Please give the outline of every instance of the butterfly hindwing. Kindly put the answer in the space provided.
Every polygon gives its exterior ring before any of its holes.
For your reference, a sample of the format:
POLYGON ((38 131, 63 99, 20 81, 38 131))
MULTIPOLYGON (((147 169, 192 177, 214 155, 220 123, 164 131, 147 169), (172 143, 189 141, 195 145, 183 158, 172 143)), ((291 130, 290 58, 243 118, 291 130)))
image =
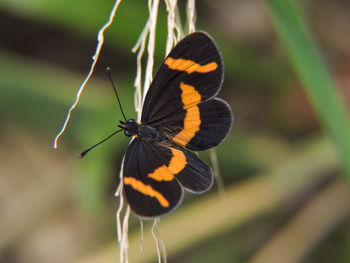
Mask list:
POLYGON ((210 188, 213 180, 210 168, 193 154, 179 147, 173 146, 166 146, 135 138, 129 147, 125 156, 124 162, 123 173, 124 193, 130 206, 134 212, 143 217, 151 217, 163 215, 168 213, 179 205, 182 199, 183 193, 183 188, 192 192, 204 192, 210 188))
POLYGON ((186 165, 182 171, 178 173, 175 177, 186 190, 195 193, 202 193, 209 190, 213 183, 213 177, 211 169, 206 163, 200 160, 197 156, 190 152, 182 148, 176 148, 182 151, 186 158, 186 165))
POLYGON ((219 98, 213 98, 190 108, 181 111, 163 121, 158 122, 158 129, 164 133, 169 134, 173 142, 177 144, 192 150, 199 151, 205 150, 213 147, 219 144, 223 140, 230 128, 232 123, 232 113, 229 105, 223 100, 219 98))
MULTIPOLYGON (((213 147, 219 144, 224 138, 230 129, 232 124, 233 118, 231 109, 227 102, 219 98, 213 98, 198 105, 198 110, 199 108, 201 122, 199 126, 199 130, 192 136, 191 129, 191 122, 188 122, 189 129, 184 128, 172 139, 177 143, 186 147, 193 150, 199 151, 208 149, 213 147)), ((185 123, 186 125, 186 118, 185 123)))

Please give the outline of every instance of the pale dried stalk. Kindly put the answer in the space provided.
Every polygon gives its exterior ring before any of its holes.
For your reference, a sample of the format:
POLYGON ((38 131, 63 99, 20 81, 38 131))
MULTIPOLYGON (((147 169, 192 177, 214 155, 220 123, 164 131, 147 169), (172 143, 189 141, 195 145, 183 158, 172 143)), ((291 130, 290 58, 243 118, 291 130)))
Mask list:
POLYGON ((137 71, 135 81, 134 80, 135 92, 134 97, 135 109, 137 113, 137 121, 141 121, 142 101, 142 81, 141 83, 142 75, 142 67, 141 63, 143 54, 145 49, 145 46, 147 38, 149 31, 150 24, 150 20, 149 18, 137 42, 133 48, 132 51, 134 54, 138 49, 137 60, 137 71))
POLYGON ((195 0, 188 0, 187 5, 187 16, 188 24, 189 30, 188 28, 189 33, 191 33, 195 32, 196 29, 195 28, 196 15, 195 8, 195 0))
POLYGON ((177 42, 180 41, 180 40, 185 34, 183 30, 181 21, 180 14, 178 6, 176 6, 175 13, 175 18, 176 28, 175 28, 177 32, 177 42))
POLYGON ((93 72, 99 56, 102 46, 104 42, 104 32, 111 24, 112 23, 115 16, 117 10, 121 2, 121 0, 116 0, 113 7, 109 17, 109 19, 105 25, 99 30, 98 37, 98 42, 94 56, 92 57, 93 61, 88 74, 84 81, 80 87, 77 93, 75 101, 71 106, 68 111, 65 121, 60 131, 56 136, 54 140, 53 148, 56 149, 58 140, 65 130, 69 121, 71 114, 71 113, 77 105, 80 99, 80 97, 83 91, 86 84, 90 78, 93 72))
POLYGON ((156 25, 158 12, 159 0, 149 0, 148 3, 149 10, 150 14, 149 27, 149 35, 147 51, 148 53, 148 57, 146 66, 146 70, 144 83, 143 94, 143 102, 144 100, 152 80, 153 71, 154 57, 155 41, 156 25))
MULTIPOLYGON (((163 240, 158 232, 158 228, 157 226, 156 232, 158 236, 159 241, 161 249, 162 249, 163 257, 163 262, 166 263, 167 263, 167 255, 166 248, 164 240, 163 240)), ((159 220, 160 222, 160 219, 159 220)))
POLYGON ((176 17, 175 13, 177 4, 177 0, 165 0, 166 5, 168 14, 168 34, 166 46, 166 52, 165 56, 167 56, 171 50, 172 48, 176 43, 177 42, 177 38, 174 31, 176 28, 178 35, 179 33, 178 27, 175 21, 175 17, 176 17))
POLYGON ((128 250, 129 246, 128 237, 128 228, 130 213, 130 206, 127 206, 127 207, 123 220, 123 226, 122 239, 120 243, 120 263, 128 263, 128 250))
POLYGON ((143 237, 144 233, 144 228, 143 221, 142 217, 139 217, 140 225, 140 249, 141 253, 143 251, 144 243, 143 245, 144 239, 143 237))
POLYGON ((213 170, 213 172, 219 194, 221 198, 223 209, 224 212, 226 217, 230 216, 229 215, 228 206, 229 208, 228 204, 226 192, 221 174, 220 173, 219 165, 217 155, 217 153, 215 149, 210 149, 210 158, 213 170))
POLYGON ((121 224, 120 216, 123 208, 124 203, 123 196, 123 192, 122 194, 123 188, 123 172, 124 158, 123 158, 120 171, 119 174, 119 184, 115 194, 115 197, 119 197, 119 205, 118 209, 116 213, 116 218, 117 234, 118 242, 120 243, 122 239, 121 224))
POLYGON ((156 244, 156 248, 158 259, 158 263, 161 263, 162 261, 161 253, 163 253, 163 262, 166 263, 167 263, 167 257, 166 250, 164 242, 160 236, 159 235, 158 231, 158 227, 160 220, 160 218, 158 217, 156 218, 155 219, 152 228, 152 233, 153 239, 154 239, 156 244))
POLYGON ((154 221, 151 232, 156 244, 156 248, 158 259, 158 263, 161 263, 161 255, 160 251, 159 242, 158 238, 155 232, 155 228, 156 228, 158 224, 159 218, 157 217, 154 221))

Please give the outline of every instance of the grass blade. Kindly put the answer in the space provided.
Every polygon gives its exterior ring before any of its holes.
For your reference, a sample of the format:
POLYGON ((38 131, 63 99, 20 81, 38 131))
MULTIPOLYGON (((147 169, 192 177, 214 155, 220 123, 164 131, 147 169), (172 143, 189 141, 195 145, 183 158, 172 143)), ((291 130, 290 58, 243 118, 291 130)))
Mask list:
POLYGON ((303 83, 310 100, 322 124, 335 143, 340 154, 348 177, 350 180, 350 127, 343 103, 336 91, 335 86, 319 52, 312 39, 309 31, 295 2, 290 0, 265 0, 275 28, 279 36, 285 47, 287 53, 298 76, 303 83))

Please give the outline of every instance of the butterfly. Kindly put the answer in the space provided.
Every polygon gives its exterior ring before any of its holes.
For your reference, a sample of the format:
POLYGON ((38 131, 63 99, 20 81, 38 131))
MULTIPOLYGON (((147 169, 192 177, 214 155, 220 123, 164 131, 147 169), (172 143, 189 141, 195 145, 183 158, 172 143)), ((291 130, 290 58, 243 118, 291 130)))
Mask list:
POLYGON ((223 61, 218 48, 214 41, 206 32, 195 32, 182 39, 170 52, 156 74, 145 97, 140 122, 125 117, 118 95, 112 80, 110 69, 106 69, 118 100, 121 111, 125 121, 120 121, 119 128, 121 128, 100 142, 81 153, 80 158, 92 149, 105 141, 120 131, 124 131, 125 135, 133 139, 127 150, 123 160, 122 170, 123 192, 132 211, 139 216, 151 218, 166 215, 180 205, 185 191, 198 194, 208 191, 213 183, 213 174, 211 168, 191 151, 201 151, 209 149, 221 143, 231 128, 233 117, 231 109, 228 103, 222 99, 216 97, 222 86, 223 80, 223 61))
POLYGON ((195 32, 182 39, 170 52, 156 74, 145 97, 140 122, 130 119, 125 122, 121 121, 119 126, 123 129, 126 136, 134 137, 127 150, 123 162, 123 192, 132 211, 142 217, 157 217, 167 214, 177 208, 183 199, 184 191, 198 194, 208 191, 213 183, 213 174, 211 168, 190 151, 200 151, 209 149, 221 143, 231 127, 233 120, 231 108, 227 102, 216 97, 222 86, 223 80, 223 61, 218 48, 214 41, 206 32, 195 32))

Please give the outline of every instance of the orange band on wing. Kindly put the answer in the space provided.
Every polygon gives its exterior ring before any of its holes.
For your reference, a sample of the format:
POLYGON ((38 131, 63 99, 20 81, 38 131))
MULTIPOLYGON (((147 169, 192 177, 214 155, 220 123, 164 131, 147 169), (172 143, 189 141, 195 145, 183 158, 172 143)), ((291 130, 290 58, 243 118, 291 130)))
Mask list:
POLYGON ((180 85, 182 92, 181 98, 184 105, 183 107, 186 111, 184 122, 184 127, 173 139, 174 142, 182 146, 186 146, 191 139, 195 136, 196 132, 199 132, 201 122, 199 109, 197 105, 201 102, 201 95, 195 89, 193 86, 185 84, 181 82, 180 85))
POLYGON ((194 72, 203 73, 207 73, 216 70, 218 66, 216 62, 212 62, 205 65, 201 65, 191 60, 181 59, 182 58, 176 59, 169 57, 165 60, 164 64, 166 64, 169 68, 174 70, 185 71, 190 74, 194 72))
POLYGON ((184 169, 187 163, 186 158, 183 152, 174 148, 170 148, 172 152, 173 155, 170 161, 168 166, 164 165, 158 168, 152 173, 148 174, 148 177, 158 181, 171 181, 174 179, 174 175, 177 174, 184 169))
POLYGON ((135 190, 139 191, 140 192, 145 195, 156 198, 162 207, 169 207, 169 203, 165 197, 160 193, 152 188, 150 185, 146 185, 142 182, 132 177, 124 177, 123 180, 124 184, 129 185, 135 190))

